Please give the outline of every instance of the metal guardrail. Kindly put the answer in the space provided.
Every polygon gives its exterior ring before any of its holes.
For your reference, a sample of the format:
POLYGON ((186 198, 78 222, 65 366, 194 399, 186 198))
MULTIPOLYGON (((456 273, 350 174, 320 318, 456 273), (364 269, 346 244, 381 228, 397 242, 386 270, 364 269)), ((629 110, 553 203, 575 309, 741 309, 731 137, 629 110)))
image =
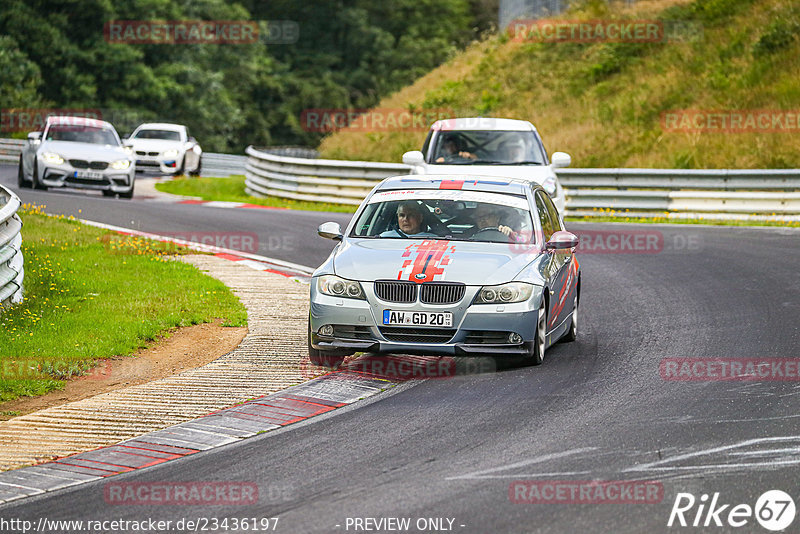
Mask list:
POLYGON ((24 273, 21 236, 22 222, 17 213, 21 204, 19 198, 11 191, 0 185, 0 309, 5 306, 22 302, 22 296, 24 273))
MULTIPOLYGON (((566 215, 575 216, 608 215, 609 211, 636 216, 698 217, 739 219, 748 218, 762 219, 767 218, 800 219, 800 170, 706 170, 640 169, 559 169, 557 173, 566 193, 566 215)), ((248 146, 246 185, 248 193, 258 196, 275 196, 285 198, 357 205, 378 181, 388 176, 408 173, 411 167, 401 164, 329 160, 303 160, 272 155, 248 146)))
POLYGON ((5 162, 17 162, 23 146, 25 142, 24 140, 10 139, 0 139, 0 161, 5 162))
POLYGON ((215 153, 204 153, 202 155, 202 163, 201 176, 208 177, 228 177, 232 175, 244 175, 247 157, 242 155, 223 154, 215 153))
MULTIPOLYGON (((204 153, 202 157, 202 167, 201 176, 210 177, 228 177, 234 175, 245 175, 248 156, 240 155, 213 153, 204 153)), ((320 154, 316 150, 303 147, 270 147, 258 149, 262 151, 274 155, 308 159, 311 158, 318 158, 320 154)))
MULTIPOLYGON (((782 170, 694 170, 672 169, 620 169, 559 169, 557 173, 566 193, 566 214, 572 216, 589 216, 626 213, 636 216, 658 216, 676 218, 695 217, 745 219, 779 218, 789 220, 800 220, 800 169, 782 170)), ((251 146, 246 149, 247 156, 226 154, 204 153, 202 176, 227 176, 244 173, 247 192, 253 195, 357 205, 377 182, 388 176, 409 173, 410 167, 403 164, 315 159, 316 151, 291 147, 258 149, 251 146)), ((17 161, 23 140, 0 139, 0 161, 17 161)))
POLYGON ((718 218, 752 218, 779 217, 794 219, 800 214, 800 170, 683 170, 661 169, 559 169, 557 173, 567 196, 567 215, 597 215, 598 210, 626 212, 636 215, 703 216, 709 215, 718 218))
POLYGON ((245 150, 249 158, 247 163, 245 185, 248 193, 257 196, 274 196, 291 199, 328 202, 341 204, 358 205, 374 186, 387 176, 406 174, 411 170, 409 166, 402 164, 298 158, 273 155, 250 146, 245 150))

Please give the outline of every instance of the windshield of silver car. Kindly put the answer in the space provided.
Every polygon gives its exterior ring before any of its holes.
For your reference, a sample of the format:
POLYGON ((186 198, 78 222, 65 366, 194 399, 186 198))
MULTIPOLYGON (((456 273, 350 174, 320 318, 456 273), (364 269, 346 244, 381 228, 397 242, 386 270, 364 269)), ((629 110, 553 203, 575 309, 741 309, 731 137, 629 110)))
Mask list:
POLYGON ((380 239, 440 239, 500 243, 532 243, 533 239, 533 225, 526 198, 521 197, 482 192, 450 191, 406 192, 391 191, 375 194, 360 215, 350 236, 380 239))

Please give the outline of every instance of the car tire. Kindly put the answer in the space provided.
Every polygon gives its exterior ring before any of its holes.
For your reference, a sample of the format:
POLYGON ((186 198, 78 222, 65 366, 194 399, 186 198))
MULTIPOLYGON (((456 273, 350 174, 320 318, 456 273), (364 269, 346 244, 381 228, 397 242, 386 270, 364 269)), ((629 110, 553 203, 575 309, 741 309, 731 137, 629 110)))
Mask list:
POLYGON ((562 340, 565 342, 571 342, 576 340, 577 336, 578 323, 579 313, 578 314, 579 306, 579 296, 577 292, 574 298, 573 309, 570 327, 563 337, 562 340))
POLYGON ((196 176, 194 177, 200 176, 202 167, 202 156, 198 159, 197 168, 190 172, 189 173, 190 176, 196 176))
POLYGON ((134 185, 132 184, 129 190, 125 192, 119 193, 119 198, 131 199, 133 198, 134 190, 134 185))
POLYGON ((534 340, 528 360, 531 365, 537 366, 542 364, 544 358, 546 346, 547 309, 546 302, 543 298, 537 316, 537 322, 534 340))
POLYGON ((39 190, 47 190, 47 186, 43 185, 39 182, 38 173, 38 163, 36 160, 34 163, 32 178, 32 188, 39 190))
POLYGON ((308 349, 309 359, 313 365, 334 368, 338 368, 344 360, 345 355, 339 355, 338 353, 331 351, 323 351, 313 348, 311 342, 311 338, 310 323, 308 326, 308 349))
POLYGON ((23 162, 22 155, 20 155, 18 171, 18 188, 30 188, 31 184, 25 179, 23 169, 23 162))
POLYGON ((182 159, 180 167, 177 168, 174 174, 174 176, 179 176, 183 174, 184 173, 185 163, 185 155, 182 159))

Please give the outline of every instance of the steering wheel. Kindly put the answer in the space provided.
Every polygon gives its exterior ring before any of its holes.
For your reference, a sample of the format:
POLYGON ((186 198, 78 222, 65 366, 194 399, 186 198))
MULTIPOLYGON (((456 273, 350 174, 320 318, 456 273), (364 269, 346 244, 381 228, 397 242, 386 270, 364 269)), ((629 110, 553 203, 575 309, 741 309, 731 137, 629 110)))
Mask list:
POLYGON ((496 227, 487 227, 479 230, 474 233, 471 238, 475 238, 481 234, 486 234, 484 238, 498 237, 502 238, 500 242, 508 242, 510 238, 506 234, 499 230, 499 228, 495 226, 496 227))

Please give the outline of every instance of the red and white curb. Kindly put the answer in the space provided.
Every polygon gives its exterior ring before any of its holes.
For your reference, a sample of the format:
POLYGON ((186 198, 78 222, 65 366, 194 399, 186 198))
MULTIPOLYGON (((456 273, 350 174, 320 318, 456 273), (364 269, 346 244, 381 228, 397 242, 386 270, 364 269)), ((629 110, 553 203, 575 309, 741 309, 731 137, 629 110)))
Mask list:
POLYGON ((110 446, 66 457, 50 462, 0 473, 0 504, 97 480, 119 474, 149 467, 242 440, 263 432, 276 429, 323 414, 379 393, 397 384, 391 381, 344 370, 320 377, 300 385, 215 412, 200 418, 182 423, 110 446))

